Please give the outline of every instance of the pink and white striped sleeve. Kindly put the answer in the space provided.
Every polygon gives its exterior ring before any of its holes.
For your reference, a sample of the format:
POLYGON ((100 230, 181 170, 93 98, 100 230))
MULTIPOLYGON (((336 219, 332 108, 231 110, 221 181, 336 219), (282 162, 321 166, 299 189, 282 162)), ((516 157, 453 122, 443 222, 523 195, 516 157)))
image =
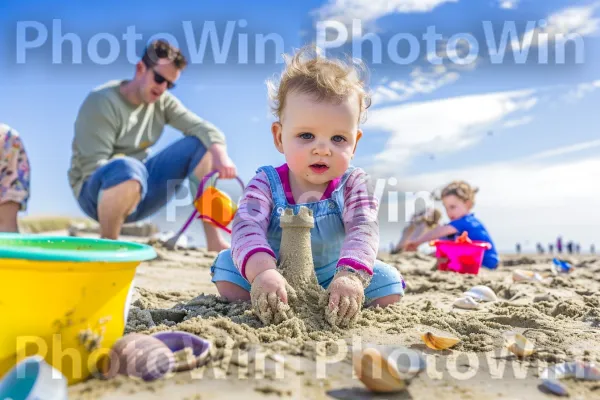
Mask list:
POLYGON ((378 202, 374 194, 370 191, 367 179, 367 174, 362 170, 357 168, 350 176, 346 182, 344 189, 344 205, 343 218, 346 235, 341 251, 337 266, 347 266, 359 270, 363 270, 372 275, 379 245, 379 227, 377 218, 378 210, 378 202))
POLYGON ((246 278, 245 271, 247 260, 254 254, 260 252, 266 252, 275 258, 275 255, 268 243, 266 234, 270 219, 271 212, 274 206, 269 183, 266 174, 262 171, 250 181, 245 190, 232 224, 232 247, 231 251, 234 264, 238 269, 243 277, 246 278))

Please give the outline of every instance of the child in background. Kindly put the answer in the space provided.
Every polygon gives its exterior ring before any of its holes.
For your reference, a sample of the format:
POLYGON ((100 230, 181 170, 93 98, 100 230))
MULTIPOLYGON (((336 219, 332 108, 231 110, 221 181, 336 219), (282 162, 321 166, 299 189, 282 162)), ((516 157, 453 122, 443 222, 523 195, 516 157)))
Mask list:
POLYGON ((446 237, 450 240, 454 240, 464 232, 467 232, 469 239, 476 241, 482 241, 489 242, 492 247, 485 251, 482 266, 492 269, 496 268, 499 262, 498 255, 494 244, 488 232, 484 226, 474 215, 471 211, 474 205, 474 199, 478 189, 472 187, 467 183, 463 181, 454 181, 445 187, 442 191, 441 197, 448 216, 451 221, 446 225, 438 227, 433 230, 426 233, 417 239, 406 243, 405 250, 416 250, 419 245, 426 243, 432 240, 446 237))
POLYGON ((338 319, 329 324, 340 326, 351 324, 359 315, 363 304, 385 306, 398 302, 404 294, 404 281, 396 269, 377 260, 376 256, 379 245, 378 206, 376 198, 369 190, 364 170, 349 165, 362 134, 359 124, 369 105, 369 98, 359 72, 354 66, 330 60, 303 50, 290 59, 286 57, 286 67, 278 83, 270 83, 274 113, 278 119, 271 127, 275 148, 285 156, 286 163, 278 167, 266 166, 260 168, 245 190, 232 226, 232 248, 219 254, 210 270, 220 295, 231 301, 250 300, 251 285, 258 285, 265 294, 276 293, 280 301, 287 303, 286 282, 276 267, 281 239, 280 216, 286 208, 292 208, 296 215, 301 205, 313 211, 314 226, 311 230, 311 244, 316 276, 319 284, 329 292, 328 310, 338 319))
POLYGON ((0 232, 18 232, 17 213, 26 210, 30 194, 30 166, 27 154, 22 141, 17 131, 5 124, 0 123, 0 232))

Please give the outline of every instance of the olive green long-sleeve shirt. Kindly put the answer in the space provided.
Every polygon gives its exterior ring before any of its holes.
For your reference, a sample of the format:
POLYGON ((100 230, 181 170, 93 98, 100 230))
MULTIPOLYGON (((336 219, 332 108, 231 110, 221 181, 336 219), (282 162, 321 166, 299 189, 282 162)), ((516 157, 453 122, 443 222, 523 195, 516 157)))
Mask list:
POLYGON ((155 103, 149 104, 134 105, 127 101, 120 92, 119 88, 123 80, 108 82, 89 93, 80 108, 75 124, 75 136, 72 143, 72 152, 71 165, 68 172, 69 182, 76 198, 78 198, 84 181, 99 167, 105 164, 118 154, 135 158, 144 161, 149 154, 149 148, 159 140, 164 128, 167 124, 180 131, 185 135, 198 137, 206 148, 216 143, 225 144, 225 138, 221 131, 189 110, 169 92, 165 92, 155 103))

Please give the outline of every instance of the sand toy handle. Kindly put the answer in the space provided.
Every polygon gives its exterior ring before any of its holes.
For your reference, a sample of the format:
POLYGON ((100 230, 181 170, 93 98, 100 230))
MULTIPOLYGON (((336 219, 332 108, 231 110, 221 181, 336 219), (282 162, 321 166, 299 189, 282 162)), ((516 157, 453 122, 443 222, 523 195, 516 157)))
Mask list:
MULTIPOLYGON (((196 194, 194 198, 194 201, 198 199, 202 194, 204 190, 205 186, 208 181, 213 175, 218 174, 218 171, 215 170, 206 175, 202 180, 199 186, 196 194)), ((185 232, 195 217, 198 211, 194 206, 194 210, 182 228, 176 236, 178 237, 185 232)), ((200 218, 208 220, 220 228, 231 234, 231 230, 224 226, 220 224, 216 221, 210 217, 205 215, 200 215, 200 218)), ((240 184, 243 190, 245 187, 241 179, 236 175, 236 179, 240 184)), ((219 178, 217 177, 215 181, 215 185, 219 178)))

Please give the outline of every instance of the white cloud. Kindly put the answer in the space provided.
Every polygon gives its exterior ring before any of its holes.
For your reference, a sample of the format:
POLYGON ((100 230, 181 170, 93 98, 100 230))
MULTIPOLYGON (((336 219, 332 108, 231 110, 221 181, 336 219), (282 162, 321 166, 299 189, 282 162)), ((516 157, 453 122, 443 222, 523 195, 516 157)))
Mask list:
POLYGON ((541 153, 522 160, 485 165, 478 165, 460 169, 417 175, 402 180, 404 190, 415 191, 424 190, 431 191, 457 179, 463 179, 480 189, 476 199, 474 211, 488 229, 499 248, 505 250, 513 249, 516 242, 530 241, 532 245, 539 241, 545 245, 555 240, 558 235, 563 235, 565 239, 580 241, 585 249, 597 238, 597 227, 600 223, 600 213, 595 212, 600 194, 600 186, 593 183, 600 181, 600 156, 568 162, 556 163, 539 162, 552 152, 557 155, 561 152, 557 149, 550 152, 541 153))
POLYGON ((526 158, 527 161, 532 161, 544 159, 569 154, 586 150, 598 147, 600 147, 600 140, 593 140, 563 147, 541 152, 526 158))
POLYGON ((559 41, 561 34, 563 42, 570 38, 574 38, 588 36, 597 32, 600 27, 600 19, 593 17, 598 5, 597 3, 587 6, 566 8, 551 15, 547 18, 547 23, 546 27, 539 27, 526 32, 520 41, 513 40, 512 45, 513 50, 520 48, 522 43, 523 49, 533 46, 543 46, 547 44, 548 40, 554 41, 559 41))
POLYGON ((587 95, 587 94, 591 93, 600 88, 600 80, 595 80, 597 81, 583 83, 579 84, 576 88, 570 91, 567 95, 567 100, 575 101, 581 99, 587 95))
POLYGON ((505 9, 513 9, 517 8, 518 5, 520 0, 499 0, 499 4, 500 8, 505 9))
POLYGON ((519 118, 506 121, 503 125, 504 128, 513 128, 531 123, 533 121, 533 117, 529 115, 519 118))
POLYGON ((412 157, 420 153, 447 153, 459 151, 476 144, 485 136, 488 128, 500 122, 512 114, 530 109, 538 102, 533 89, 513 92, 504 92, 456 97, 426 102, 392 106, 371 110, 364 129, 383 131, 390 134, 383 151, 375 155, 373 167, 377 175, 386 175, 395 174, 410 162, 412 157))
POLYGON ((386 15, 398 13, 405 13, 428 12, 443 4, 458 2, 458 0, 330 0, 315 12, 320 20, 337 20, 346 23, 351 23, 353 19, 360 19, 365 23, 376 20, 386 15))
POLYGON ((373 104, 376 108, 384 103, 405 101, 418 94, 429 94, 442 87, 455 82, 459 79, 459 74, 453 71, 448 71, 446 67, 442 66, 437 66, 428 71, 426 71, 419 67, 414 68, 410 75, 410 80, 396 80, 374 87, 372 96, 373 104))

